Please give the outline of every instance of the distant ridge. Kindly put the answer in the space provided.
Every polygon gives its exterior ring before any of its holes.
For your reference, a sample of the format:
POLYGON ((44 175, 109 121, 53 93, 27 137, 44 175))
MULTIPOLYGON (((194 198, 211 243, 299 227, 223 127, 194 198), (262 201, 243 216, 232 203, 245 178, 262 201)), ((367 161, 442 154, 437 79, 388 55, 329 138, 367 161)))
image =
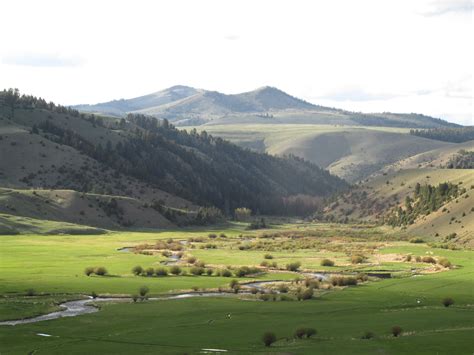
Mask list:
POLYGON ((104 114, 121 117, 129 113, 139 113, 170 120, 176 125, 230 124, 241 123, 270 123, 274 124, 283 123, 325 124, 424 128, 457 127, 460 126, 437 118, 418 114, 397 114, 389 113, 365 114, 316 105, 290 95, 277 88, 268 86, 261 87, 255 90, 238 94, 225 94, 215 91, 210 91, 181 85, 177 85, 151 94, 130 99, 121 99, 93 105, 77 105, 72 107, 80 111, 104 114))

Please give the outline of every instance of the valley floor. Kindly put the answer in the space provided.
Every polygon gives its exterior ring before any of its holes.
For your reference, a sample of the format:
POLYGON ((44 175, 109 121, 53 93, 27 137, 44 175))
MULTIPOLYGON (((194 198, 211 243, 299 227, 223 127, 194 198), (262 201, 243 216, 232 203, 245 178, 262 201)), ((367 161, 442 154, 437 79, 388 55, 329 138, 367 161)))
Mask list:
POLYGON ((234 223, 222 227, 149 232, 112 232, 100 235, 4 235, 0 237, 0 321, 31 317, 60 309, 59 303, 93 294, 103 297, 129 297, 125 302, 98 302, 99 311, 95 313, 15 326, 0 326, 0 354, 7 354, 158 354, 195 354, 211 349, 226 350, 230 354, 278 353, 307 354, 321 353, 360 354, 472 354, 474 347, 474 251, 437 249, 425 243, 411 243, 374 226, 300 223, 290 224, 276 223, 266 230, 248 231, 245 223, 234 223), (136 294, 141 286, 148 286, 150 298, 176 293, 209 291, 234 292, 227 297, 201 297, 182 299, 131 301, 130 296, 136 294), (177 276, 135 276, 131 271, 138 264, 145 270, 150 268, 171 270, 172 266, 178 266, 188 274, 177 276), (318 330, 313 338, 295 339, 294 331, 302 326, 318 330), (273 331, 278 339, 271 347, 264 347, 261 338, 265 331, 273 331), (107 276, 85 275, 84 268, 102 266, 108 270, 107 276), (358 278, 358 285, 342 286, 332 283, 337 277, 358 278), (313 299, 298 301, 297 294, 310 285, 314 292, 313 299), (212 275, 191 275, 201 260, 205 270, 212 270, 212 275), (273 281, 256 290, 244 285, 254 280, 273 281), (253 274, 237 277, 244 266, 253 268, 253 274), (401 336, 395 338, 390 331, 395 325, 402 328, 401 336), (444 298, 453 298, 454 304, 447 308, 441 303, 444 298), (296 271, 287 270, 287 266, 297 262, 301 264, 296 271), (325 258, 333 261, 335 266, 320 266, 325 258), (229 288, 232 280, 236 280, 241 287, 229 288), (372 339, 362 339, 367 332, 373 333, 372 339), (361 264, 354 258, 359 256, 363 258, 361 264), (233 275, 226 278, 226 269, 233 275))

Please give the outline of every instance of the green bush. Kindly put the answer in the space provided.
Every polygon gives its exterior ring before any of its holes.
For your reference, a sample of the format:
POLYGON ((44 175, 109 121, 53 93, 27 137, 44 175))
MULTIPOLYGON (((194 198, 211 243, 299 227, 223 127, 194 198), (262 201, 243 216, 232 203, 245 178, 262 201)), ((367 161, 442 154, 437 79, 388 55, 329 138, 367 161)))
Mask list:
POLYGON ((203 274, 205 270, 201 267, 195 266, 190 269, 190 273, 193 275, 198 276, 203 274))
POLYGON ((145 272, 146 276, 150 277, 154 275, 155 272, 153 268, 151 267, 150 267, 146 269, 145 272))
POLYGON ((226 269, 222 271, 221 274, 222 277, 231 277, 232 275, 231 271, 227 269, 226 269))
POLYGON ((214 269, 209 268, 207 270, 206 268, 206 273, 208 276, 212 276, 214 271, 212 270, 214 269))
POLYGON ((334 261, 333 261, 329 259, 323 259, 320 264, 322 266, 324 266, 331 267, 335 265, 334 261))
POLYGON ((265 332, 262 337, 262 340, 264 344, 266 347, 270 347, 272 343, 273 344, 276 340, 276 336, 275 333, 271 332, 265 332))
POLYGON ((298 300, 307 300, 312 299, 314 295, 314 291, 313 288, 306 288, 306 289, 298 291, 296 295, 298 300))
POLYGON ((273 259, 273 256, 270 254, 265 254, 264 257, 266 259, 273 259))
POLYGON ((84 271, 84 274, 87 276, 89 276, 93 274, 94 272, 94 268, 92 267, 86 267, 84 271))
POLYGON ((446 258, 442 258, 438 260, 438 264, 446 268, 450 268, 452 266, 451 262, 447 259, 446 258))
POLYGON ((408 241, 411 243, 424 243, 424 240, 422 238, 416 237, 417 238, 412 238, 408 241))
POLYGON ((147 286, 143 286, 139 288, 139 293, 141 297, 145 297, 149 292, 149 288, 147 286))
POLYGON ((421 261, 424 263, 430 263, 435 264, 436 262, 436 261, 433 257, 429 256, 426 256, 422 257, 421 261))
POLYGON ((454 300, 452 298, 448 297, 442 300, 442 304, 446 307, 448 307, 454 304, 454 300))
POLYGON ((175 265, 172 265, 170 269, 170 273, 174 275, 180 275, 182 272, 181 268, 179 266, 175 265))
POLYGON ((351 263, 354 264, 359 264, 363 263, 366 259, 366 257, 361 255, 353 255, 351 258, 351 263))
POLYGON ((366 340, 374 338, 374 334, 372 332, 368 331, 364 333, 361 337, 361 339, 366 339, 366 340))
POLYGON ((402 332, 402 328, 399 326, 393 326, 391 330, 391 332, 394 337, 398 337, 402 332))
POLYGON ((32 288, 28 288, 30 289, 27 289, 25 294, 29 297, 34 296, 36 295, 36 291, 32 288))
POLYGON ((295 338, 299 338, 299 339, 303 338, 306 334, 306 328, 300 328, 296 329, 296 330, 294 334, 295 338))
POLYGON ((286 267, 287 270, 295 272, 298 271, 301 266, 301 263, 299 262, 292 262, 294 263, 287 264, 286 267))
POLYGON ((312 328, 306 328, 306 336, 307 338, 311 338, 313 336, 317 334, 317 333, 316 329, 312 328))
POLYGON ((168 274, 168 272, 166 268, 157 268, 155 271, 155 275, 160 277, 161 276, 167 276, 168 274))
POLYGON ((106 268, 102 266, 95 268, 95 274, 99 276, 104 276, 108 274, 108 272, 106 268))
POLYGON ((132 269, 132 273, 137 276, 142 274, 143 272, 143 268, 140 266, 136 266, 132 269))

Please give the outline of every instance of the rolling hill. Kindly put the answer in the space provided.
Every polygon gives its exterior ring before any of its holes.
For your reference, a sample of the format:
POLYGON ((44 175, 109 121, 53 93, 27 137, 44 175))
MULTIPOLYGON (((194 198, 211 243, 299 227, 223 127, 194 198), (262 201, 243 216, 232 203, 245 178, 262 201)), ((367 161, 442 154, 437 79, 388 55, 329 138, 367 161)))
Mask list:
POLYGON ((129 115, 124 119, 80 113, 72 109, 54 105, 30 96, 14 96, 13 92, 4 92, 0 107, 0 148, 3 156, 0 162, 0 187, 9 188, 3 192, 3 203, 0 212, 21 215, 32 218, 47 218, 104 227, 128 226, 143 227, 167 227, 175 224, 206 223, 206 219, 218 218, 216 207, 229 214, 237 207, 247 207, 263 213, 291 213, 290 197, 302 194, 319 198, 346 187, 346 183, 313 164, 294 157, 280 158, 248 151, 219 138, 214 138, 204 133, 179 131, 167 122, 139 114, 129 115), (98 219, 96 212, 104 216, 98 219))

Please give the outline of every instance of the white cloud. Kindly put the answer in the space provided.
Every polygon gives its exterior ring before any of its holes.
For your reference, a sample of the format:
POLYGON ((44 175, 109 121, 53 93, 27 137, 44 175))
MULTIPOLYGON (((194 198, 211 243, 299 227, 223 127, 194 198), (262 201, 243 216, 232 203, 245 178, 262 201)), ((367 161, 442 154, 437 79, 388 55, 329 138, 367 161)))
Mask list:
POLYGON ((200 0, 167 0, 159 1, 133 0, 72 0, 67 2, 56 0, 17 0, 2 3, 2 13, 8 13, 0 23, 0 33, 10 34, 2 37, 0 51, 0 78, 3 87, 17 87, 22 91, 64 104, 91 103, 142 95, 178 84, 182 84, 230 93, 245 91, 266 85, 276 86, 296 96, 321 104, 329 100, 336 106, 357 110, 376 111, 419 112, 465 122, 467 116, 472 120, 472 54, 473 28, 472 17, 465 12, 450 10, 446 16, 419 16, 420 11, 434 9, 430 0, 403 1, 397 0, 343 0, 323 1, 301 0, 200 0), (13 56, 22 53, 32 54, 23 59, 13 56))

